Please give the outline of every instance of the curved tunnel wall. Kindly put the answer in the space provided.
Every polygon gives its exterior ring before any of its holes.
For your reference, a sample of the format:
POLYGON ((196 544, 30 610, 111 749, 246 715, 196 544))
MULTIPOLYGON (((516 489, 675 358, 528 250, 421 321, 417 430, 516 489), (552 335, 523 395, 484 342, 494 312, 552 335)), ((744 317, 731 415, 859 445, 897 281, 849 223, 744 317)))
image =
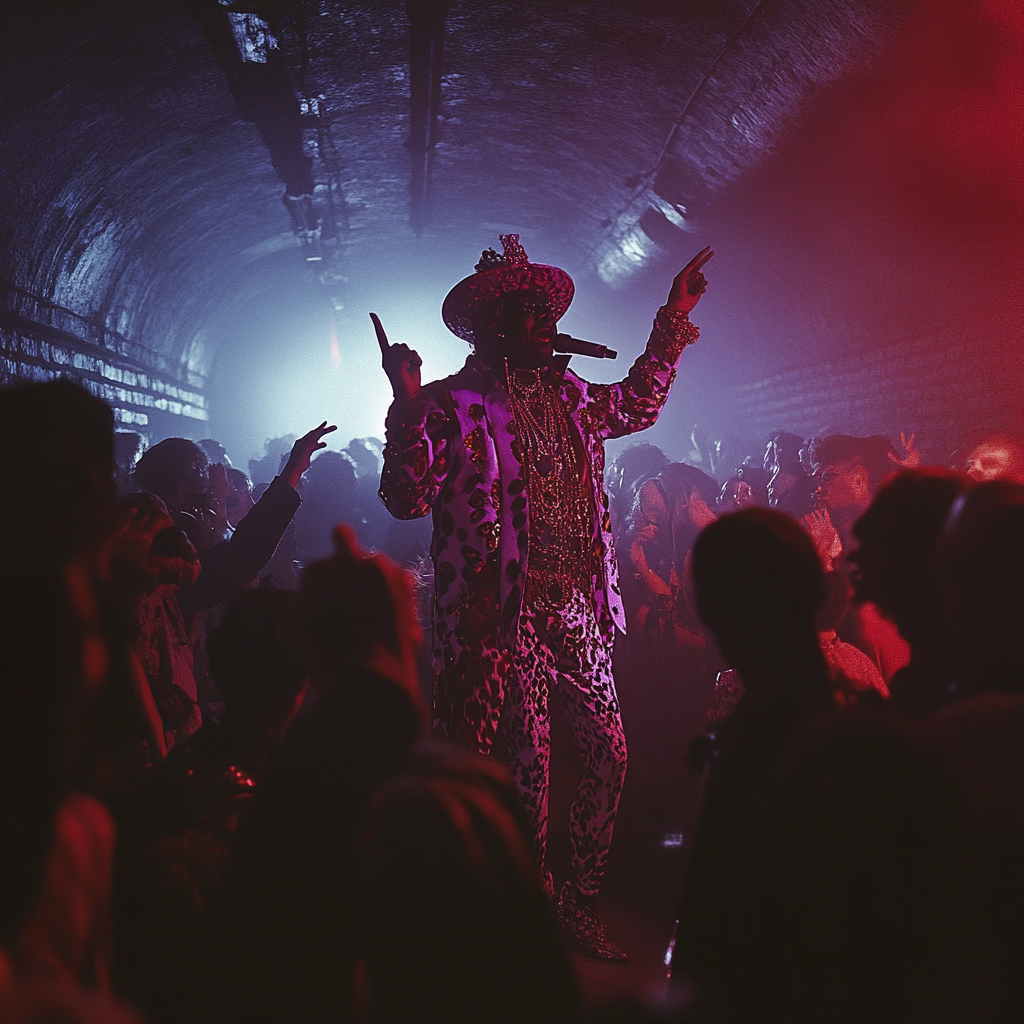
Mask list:
MULTIPOLYGON (((688 5, 642 0, 626 15, 611 1, 563 9, 538 2, 450 3, 432 154, 412 154, 433 176, 433 194, 410 195, 409 20, 405 9, 322 0, 281 4, 308 15, 309 91, 324 102, 304 145, 315 155, 317 217, 336 202, 339 225, 320 275, 311 275, 260 128, 242 118, 223 60, 196 14, 216 0, 42 0, 24 4, 2 40, 0 285, 6 293, 0 323, 4 380, 76 374, 114 404, 120 422, 152 435, 209 436, 219 394, 247 387, 235 353, 219 378, 217 354, 241 342, 263 296, 290 291, 300 303, 347 299, 336 319, 342 353, 373 345, 365 315, 384 279, 405 286, 430 269, 431 321, 444 289, 501 230, 522 230, 532 256, 565 264, 587 298, 574 306, 572 331, 601 340, 640 339, 672 273, 706 239, 717 244, 712 290, 700 308, 705 337, 688 361, 655 437, 675 457, 695 418, 740 434, 806 422, 807 433, 838 426, 870 432, 915 425, 948 448, 964 419, 1020 426, 1021 378, 1020 11, 1001 24, 1000 3, 907 5, 887 0, 698 0, 688 5), (600 271, 609 252, 636 243, 646 253, 613 283, 600 271), (808 100, 877 65, 880 75, 808 111, 808 100), (915 43, 886 50, 897 22, 911 28, 915 43)), ((287 359, 284 336, 260 355, 287 359)))
POLYGON ((246 250, 266 239, 268 222, 288 230, 288 216, 276 201, 280 190, 256 130, 237 117, 233 99, 188 3, 165 5, 156 19, 144 4, 86 3, 42 8, 14 23, 5 36, 4 66, 10 69, 2 101, 5 208, 0 246, 0 281, 7 294, 2 330, 5 378, 45 377, 60 371, 80 378, 114 405, 120 422, 144 427, 144 432, 201 435, 208 411, 204 388, 212 354, 203 341, 210 315, 251 288, 261 272, 259 255, 246 257, 246 250))

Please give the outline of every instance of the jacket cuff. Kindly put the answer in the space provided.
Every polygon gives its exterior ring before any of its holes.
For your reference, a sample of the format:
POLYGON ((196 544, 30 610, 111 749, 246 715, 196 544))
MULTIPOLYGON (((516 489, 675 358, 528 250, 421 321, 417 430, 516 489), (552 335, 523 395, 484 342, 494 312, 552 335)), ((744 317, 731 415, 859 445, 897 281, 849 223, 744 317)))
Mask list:
POLYGON ((673 365, 679 358, 684 348, 696 342, 700 332, 698 327, 690 321, 688 313, 684 311, 675 311, 663 306, 657 312, 650 341, 650 348, 658 357, 673 365))

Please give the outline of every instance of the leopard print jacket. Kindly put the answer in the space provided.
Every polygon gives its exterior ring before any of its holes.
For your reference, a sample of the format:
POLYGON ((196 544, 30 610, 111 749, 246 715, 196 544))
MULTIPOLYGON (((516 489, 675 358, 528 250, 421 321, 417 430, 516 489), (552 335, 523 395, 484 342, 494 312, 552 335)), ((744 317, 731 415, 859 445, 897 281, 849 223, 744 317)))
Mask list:
MULTIPOLYGON (((458 374, 424 386, 413 404, 400 412, 394 404, 388 414, 380 497, 392 515, 403 520, 433 515, 432 557, 435 570, 433 649, 435 723, 448 737, 487 752, 494 737, 516 640, 529 547, 529 511, 525 475, 517 457, 516 430, 505 382, 477 356, 472 354, 458 374)), ((589 462, 594 514, 592 587, 598 621, 609 633, 614 625, 626 629, 614 555, 608 501, 603 485, 604 441, 643 430, 654 423, 669 394, 683 348, 697 339, 698 330, 684 314, 661 308, 646 348, 622 381, 612 384, 588 384, 568 369, 566 356, 557 360, 554 368, 564 402, 582 439, 589 462)))

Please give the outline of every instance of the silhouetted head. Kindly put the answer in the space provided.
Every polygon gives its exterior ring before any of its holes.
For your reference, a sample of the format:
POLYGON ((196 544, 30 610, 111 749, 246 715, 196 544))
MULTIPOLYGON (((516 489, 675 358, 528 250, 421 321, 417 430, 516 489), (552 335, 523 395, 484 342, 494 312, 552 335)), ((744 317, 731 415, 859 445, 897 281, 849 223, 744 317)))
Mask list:
POLYGON ((236 527, 241 520, 254 505, 252 482, 244 472, 236 468, 228 467, 226 471, 227 480, 232 488, 225 501, 225 516, 232 527, 236 527))
POLYGON ((965 471, 969 477, 980 482, 1002 479, 1024 485, 1024 443, 1018 438, 1008 434, 995 432, 987 435, 972 449, 966 460, 965 471))
POLYGON ((182 438, 168 438, 149 448, 137 463, 134 476, 139 489, 158 495, 172 514, 189 507, 195 497, 209 494, 209 460, 203 449, 192 441, 182 438))
POLYGON ((302 575, 298 609, 298 629, 303 642, 310 674, 319 682, 333 684, 362 667, 371 666, 403 687, 419 708, 422 699, 417 681, 416 652, 423 635, 415 613, 412 579, 384 555, 363 553, 350 526, 340 525, 334 531, 335 552, 332 557, 307 565, 302 575))
POLYGON ((220 464, 230 468, 232 464, 226 449, 222 443, 214 439, 208 438, 199 441, 198 445, 206 454, 210 464, 220 464))
POLYGON ((721 517, 702 532, 694 545, 692 570, 699 613, 715 636, 722 654, 740 673, 749 688, 762 675, 818 650, 815 615, 825 598, 822 567, 811 540, 790 516, 771 510, 752 508, 721 517))
POLYGON ((491 759, 444 747, 418 759, 413 769, 379 790, 371 808, 364 848, 367 965, 374 1011, 380 1020, 445 1021, 553 1021, 574 1019, 574 981, 537 868, 532 839, 507 773, 491 759))
POLYGON ((945 625, 957 674, 970 692, 1024 690, 1024 586, 1024 486, 999 480, 980 484, 955 500, 940 549, 939 570, 945 609, 945 625))
POLYGON ((935 571, 936 553, 950 509, 956 499, 971 483, 966 477, 948 470, 932 468, 904 471, 883 486, 869 508, 852 528, 859 547, 849 555, 849 561, 857 567, 854 577, 856 596, 859 602, 872 601, 887 616, 895 621, 903 637, 913 645, 934 639, 943 632, 935 571))
POLYGON ((165 584, 192 584, 198 578, 200 567, 196 550, 184 532, 175 524, 174 519, 160 498, 148 492, 138 492, 119 498, 116 504, 117 528, 111 555, 111 563, 115 582, 126 597, 148 593, 165 584))
POLYGON ((669 462, 668 458, 660 448, 650 443, 637 443, 629 446, 616 457, 606 471, 605 480, 606 488, 614 500, 620 498, 628 504, 623 514, 627 514, 637 486, 647 478, 657 475, 669 462))
POLYGON ((106 564, 105 547, 114 518, 113 413, 107 404, 67 380, 0 389, 0 533, 3 539, 0 563, 0 930, 0 946, 16 934, 37 895, 46 858, 51 845, 56 811, 71 789, 91 784, 101 726, 109 709, 112 674, 120 656, 110 628, 112 615, 99 581, 106 564))
POLYGON ((896 456, 895 448, 887 438, 881 435, 862 437, 834 434, 814 442, 811 453, 818 477, 817 502, 832 514, 857 515, 867 507, 884 478, 898 468, 889 455, 896 456))

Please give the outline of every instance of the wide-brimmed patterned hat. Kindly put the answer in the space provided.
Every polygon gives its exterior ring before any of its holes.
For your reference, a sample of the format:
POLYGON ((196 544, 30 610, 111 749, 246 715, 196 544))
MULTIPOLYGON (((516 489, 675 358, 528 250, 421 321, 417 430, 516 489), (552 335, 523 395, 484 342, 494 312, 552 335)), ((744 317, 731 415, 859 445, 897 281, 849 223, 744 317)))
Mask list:
POLYGON ((554 266, 531 263, 519 241, 519 234, 503 234, 499 236, 504 253, 500 255, 492 249, 485 250, 475 268, 476 273, 462 280, 451 289, 442 304, 442 318, 448 329, 465 341, 474 342, 473 322, 482 306, 505 294, 523 291, 545 295, 556 320, 562 317, 571 303, 574 295, 574 283, 566 272, 554 266))

